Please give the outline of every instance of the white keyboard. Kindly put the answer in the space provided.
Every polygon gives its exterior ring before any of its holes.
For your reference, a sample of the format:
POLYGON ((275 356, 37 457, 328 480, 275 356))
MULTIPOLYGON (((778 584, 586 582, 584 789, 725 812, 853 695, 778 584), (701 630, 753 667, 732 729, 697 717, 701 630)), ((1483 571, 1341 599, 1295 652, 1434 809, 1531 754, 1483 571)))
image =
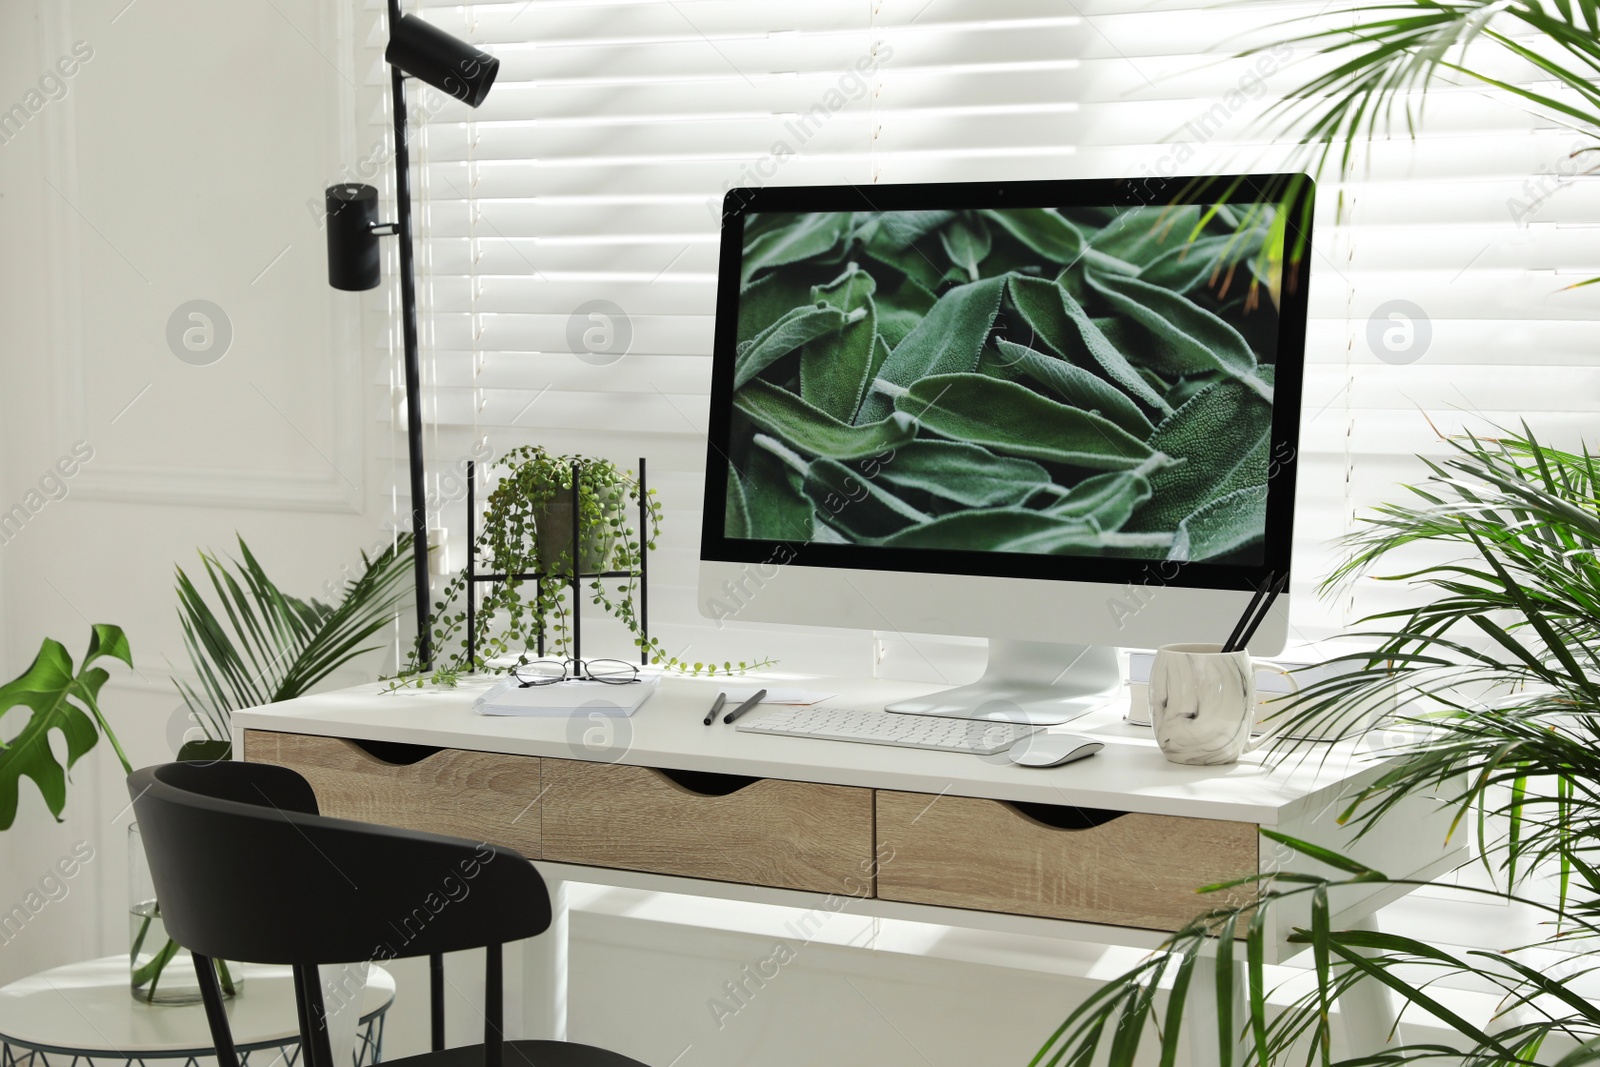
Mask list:
POLYGON ((827 739, 902 747, 991 755, 1008 750, 1017 741, 1040 731, 1037 726, 1007 722, 892 713, 879 710, 811 706, 777 708, 752 721, 736 720, 736 729, 746 732, 827 739))

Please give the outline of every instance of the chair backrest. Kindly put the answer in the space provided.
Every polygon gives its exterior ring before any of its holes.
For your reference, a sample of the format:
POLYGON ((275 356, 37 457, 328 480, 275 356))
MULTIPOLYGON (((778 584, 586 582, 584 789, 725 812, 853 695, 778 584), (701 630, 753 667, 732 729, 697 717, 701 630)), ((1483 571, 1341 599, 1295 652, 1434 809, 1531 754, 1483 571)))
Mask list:
POLYGON ((127 781, 168 935, 187 949, 208 957, 267 964, 334 964, 434 954, 493 945, 541 934, 551 923, 550 901, 542 878, 526 859, 514 850, 472 841, 321 816, 309 784, 291 769, 258 764, 223 762, 212 764, 174 763, 137 770, 127 781))

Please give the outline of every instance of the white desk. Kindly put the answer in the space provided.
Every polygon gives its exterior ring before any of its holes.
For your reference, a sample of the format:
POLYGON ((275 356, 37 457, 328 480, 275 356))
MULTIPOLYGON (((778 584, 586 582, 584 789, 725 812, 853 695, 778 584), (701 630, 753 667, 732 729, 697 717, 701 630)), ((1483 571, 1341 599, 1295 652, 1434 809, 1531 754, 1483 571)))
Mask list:
MULTIPOLYGON (((1107 747, 1092 759, 1047 770, 1018 768, 1004 759, 747 733, 701 720, 723 682, 669 678, 632 719, 483 717, 469 709, 482 684, 392 693, 368 685, 234 713, 235 748, 245 759, 293 766, 311 781, 325 813, 478 838, 517 848, 537 863, 559 905, 563 880, 835 910, 843 899, 858 914, 1054 936, 1077 941, 1152 947, 1208 902, 1189 892, 1197 885, 1286 864, 1283 852, 1255 832, 1262 826, 1339 849, 1394 877, 1432 879, 1461 862, 1461 846, 1446 843, 1447 815, 1420 798, 1386 818, 1381 832, 1357 842, 1335 820, 1352 796, 1379 774, 1379 763, 1347 746, 1305 745, 1299 757, 1268 771, 1259 753, 1227 768, 1168 764, 1146 728, 1123 723, 1119 708, 1107 708, 1059 729, 1097 736, 1107 747), (423 748, 372 754, 354 742, 388 742, 423 748)), ((547 990, 534 1012, 538 1032, 564 1034, 565 926, 560 915, 530 963, 529 986, 547 990)), ((870 680, 785 677, 779 683, 838 693, 834 703, 870 706, 930 691, 931 686, 870 680)), ((1356 926, 1405 891, 1395 887, 1359 887, 1335 899, 1335 925, 1356 926)), ((1269 963, 1295 953, 1287 933, 1309 920, 1279 907, 1270 930, 1269 963)), ((1376 1002, 1364 1006, 1378 1044, 1387 1025, 1376 1002)), ((1318 866, 1297 856, 1286 865, 1306 872, 1318 866)))

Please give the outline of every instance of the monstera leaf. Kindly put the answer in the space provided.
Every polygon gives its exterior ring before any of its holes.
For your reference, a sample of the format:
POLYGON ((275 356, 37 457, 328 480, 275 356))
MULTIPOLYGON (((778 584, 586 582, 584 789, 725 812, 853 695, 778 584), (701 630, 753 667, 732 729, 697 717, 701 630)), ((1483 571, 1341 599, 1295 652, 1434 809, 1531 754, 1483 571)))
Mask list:
POLYGON ((75 668, 71 655, 61 643, 46 637, 32 665, 20 676, 0 688, 0 725, 13 710, 26 707, 30 718, 9 741, 0 741, 0 832, 12 826, 18 807, 21 778, 32 778, 58 822, 66 802, 67 775, 76 761, 93 748, 102 731, 112 744, 126 772, 132 769, 117 739, 97 705, 99 691, 110 674, 92 663, 105 656, 133 665, 125 633, 115 625, 95 624, 81 666, 75 668), (59 731, 66 745, 66 766, 59 764, 50 742, 50 731, 59 731))

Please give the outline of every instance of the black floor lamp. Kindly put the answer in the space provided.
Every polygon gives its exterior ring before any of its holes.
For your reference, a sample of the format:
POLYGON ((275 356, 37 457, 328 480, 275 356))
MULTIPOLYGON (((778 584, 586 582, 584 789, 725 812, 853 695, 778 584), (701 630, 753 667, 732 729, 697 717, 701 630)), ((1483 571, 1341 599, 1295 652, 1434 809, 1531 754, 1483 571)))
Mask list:
POLYGON ((413 255, 408 140, 404 78, 409 75, 475 108, 483 102, 498 72, 499 60, 413 16, 401 16, 398 0, 388 0, 390 40, 384 56, 391 67, 397 219, 392 223, 378 222, 378 191, 370 185, 346 183, 329 187, 325 192, 329 281, 334 288, 353 292, 376 288, 381 282, 379 236, 398 236, 410 484, 419 663, 424 670, 432 665, 427 514, 423 452, 417 317, 413 255))

